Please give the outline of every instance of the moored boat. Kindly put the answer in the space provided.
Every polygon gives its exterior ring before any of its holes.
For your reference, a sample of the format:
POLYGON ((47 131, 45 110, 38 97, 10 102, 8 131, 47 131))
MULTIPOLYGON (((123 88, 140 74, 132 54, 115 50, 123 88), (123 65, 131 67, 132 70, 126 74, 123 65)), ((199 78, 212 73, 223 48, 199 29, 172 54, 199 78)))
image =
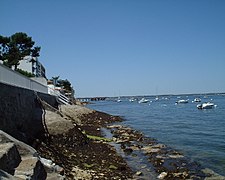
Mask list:
POLYGON ((135 100, 133 97, 129 99, 129 102, 134 102, 135 100))
POLYGON ((183 104, 188 103, 188 99, 186 100, 182 99, 177 101, 176 100, 176 104, 183 104))
POLYGON ((217 106, 215 104, 210 102, 205 102, 207 103, 198 104, 197 107, 199 109, 211 109, 217 106))
POLYGON ((195 102, 201 102, 201 99, 200 98, 196 98, 192 101, 195 102))
POLYGON ((116 101, 117 102, 122 102, 122 101, 119 96, 116 101))
POLYGON ((143 98, 140 100, 139 99, 139 103, 148 103, 150 100, 143 98))

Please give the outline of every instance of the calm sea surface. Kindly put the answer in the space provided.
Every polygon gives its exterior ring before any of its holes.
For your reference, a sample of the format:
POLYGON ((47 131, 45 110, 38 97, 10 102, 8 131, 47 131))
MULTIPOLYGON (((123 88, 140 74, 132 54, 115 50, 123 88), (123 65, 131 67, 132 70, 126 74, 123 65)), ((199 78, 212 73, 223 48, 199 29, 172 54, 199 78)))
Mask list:
POLYGON ((127 125, 144 133, 148 137, 156 138, 158 141, 183 152, 187 156, 193 160, 198 162, 205 167, 209 168, 222 175, 225 175, 225 95, 210 95, 206 97, 202 95, 190 95, 188 96, 161 96, 157 101, 154 96, 145 97, 153 102, 145 103, 141 104, 136 101, 134 102, 129 102, 129 98, 123 97, 119 103, 112 99, 105 101, 94 102, 94 104, 89 104, 88 107, 114 115, 122 116, 125 120, 123 124, 127 125), (192 103, 195 97, 200 97, 203 103, 209 101, 214 103, 218 106, 214 109, 200 110, 196 108, 197 103, 192 103), (175 105, 175 102, 180 99, 189 99, 189 103, 175 105))

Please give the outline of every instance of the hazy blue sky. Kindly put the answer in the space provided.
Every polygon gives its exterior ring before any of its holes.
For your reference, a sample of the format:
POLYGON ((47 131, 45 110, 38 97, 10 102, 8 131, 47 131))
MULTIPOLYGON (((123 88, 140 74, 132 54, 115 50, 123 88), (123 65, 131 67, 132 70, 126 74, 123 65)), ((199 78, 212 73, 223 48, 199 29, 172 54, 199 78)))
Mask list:
POLYGON ((36 1, 24 0, 0 0, 0 35, 9 36, 17 32, 26 32, 41 48, 41 55, 39 59, 46 68, 48 78, 59 75, 63 79, 67 79, 72 82, 78 97, 91 96, 107 96, 157 94, 169 94, 215 92, 225 92, 225 0, 78 0, 40 0, 36 1))

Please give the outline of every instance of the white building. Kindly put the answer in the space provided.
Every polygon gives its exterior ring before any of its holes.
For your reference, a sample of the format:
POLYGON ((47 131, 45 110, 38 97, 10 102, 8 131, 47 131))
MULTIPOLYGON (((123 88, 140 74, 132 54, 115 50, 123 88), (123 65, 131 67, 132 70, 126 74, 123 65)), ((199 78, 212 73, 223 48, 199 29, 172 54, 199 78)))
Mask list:
POLYGON ((25 56, 27 57, 23 57, 25 58, 19 62, 20 64, 16 67, 19 69, 21 69, 28 72, 33 74, 36 77, 42 77, 46 78, 45 71, 45 69, 43 65, 39 62, 37 58, 33 58, 30 56, 25 56))

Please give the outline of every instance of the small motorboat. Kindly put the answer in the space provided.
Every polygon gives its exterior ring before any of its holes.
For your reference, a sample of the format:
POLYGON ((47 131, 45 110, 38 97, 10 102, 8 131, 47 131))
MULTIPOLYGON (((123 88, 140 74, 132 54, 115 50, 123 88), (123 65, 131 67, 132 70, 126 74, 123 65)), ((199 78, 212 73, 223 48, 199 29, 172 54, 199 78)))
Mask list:
POLYGON ((135 100, 133 97, 129 99, 129 102, 134 102, 135 100))
POLYGON ((217 106, 215 104, 210 102, 205 102, 207 103, 198 104, 197 107, 199 109, 211 109, 217 106))
POLYGON ((137 102, 139 103, 148 103, 150 100, 143 98, 142 99, 137 102))
POLYGON ((191 102, 201 102, 201 99, 200 98, 196 98, 191 102))
POLYGON ((188 99, 186 100, 183 99, 176 101, 175 105, 176 104, 183 104, 188 103, 188 99))

